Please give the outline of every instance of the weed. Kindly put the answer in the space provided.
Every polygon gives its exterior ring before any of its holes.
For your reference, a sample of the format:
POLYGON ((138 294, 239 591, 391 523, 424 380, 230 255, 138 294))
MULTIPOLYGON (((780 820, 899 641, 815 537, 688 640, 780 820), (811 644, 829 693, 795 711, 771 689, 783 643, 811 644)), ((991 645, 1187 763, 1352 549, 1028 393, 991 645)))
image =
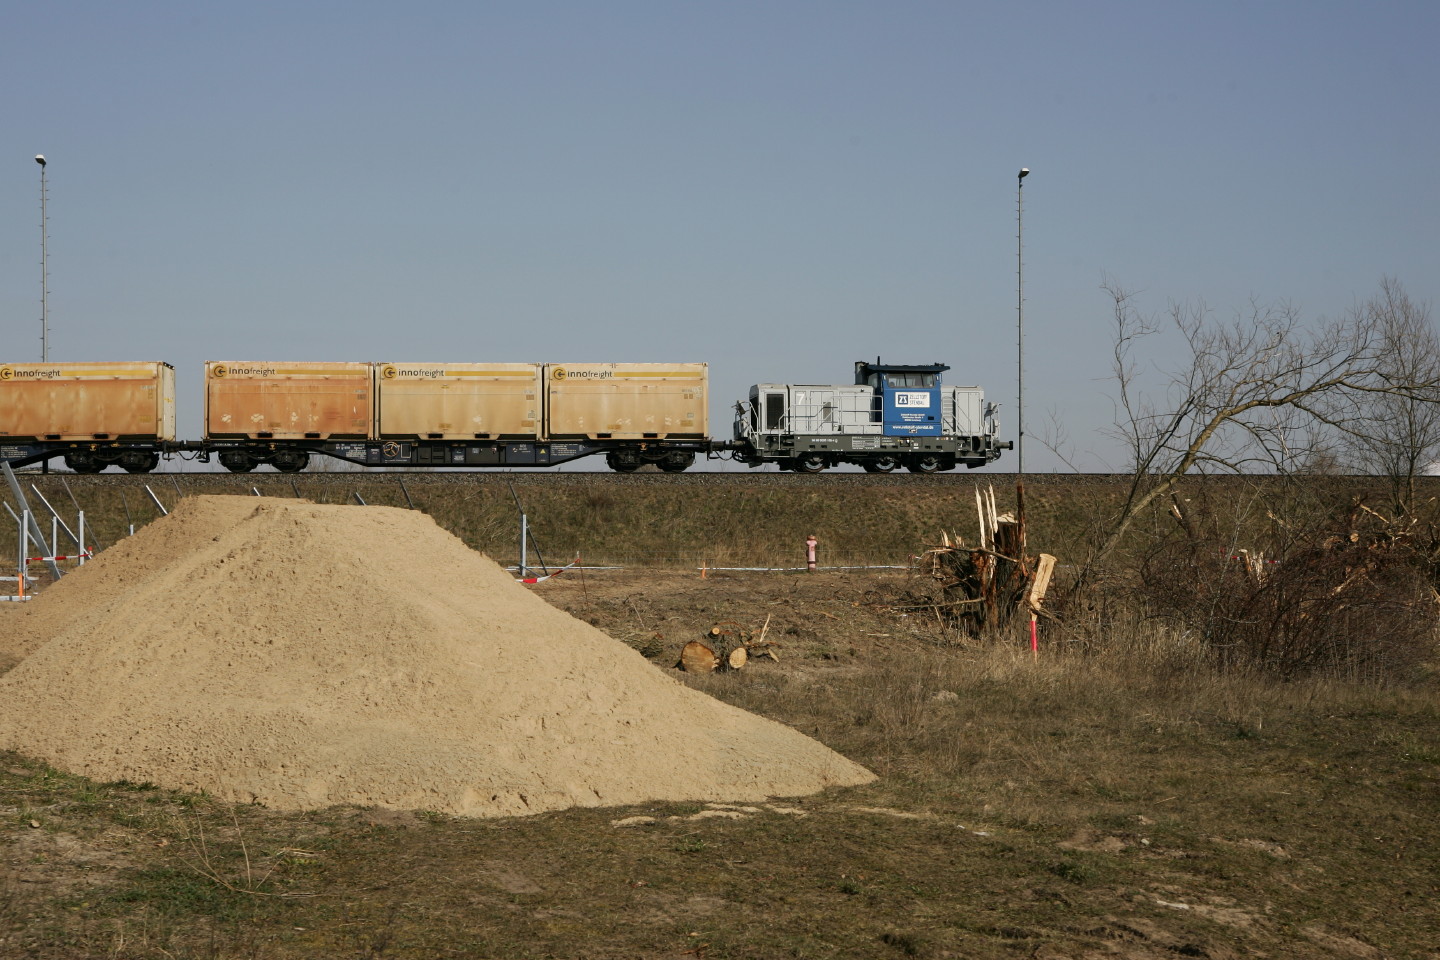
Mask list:
POLYGON ((1092 865, 1077 858, 1067 858, 1051 864, 1048 869, 1056 876, 1068 882, 1079 885, 1093 883, 1097 876, 1097 872, 1092 865))
POLYGON ((703 838, 692 836, 688 836, 677 840, 673 848, 676 852, 690 855, 703 853, 710 849, 708 841, 703 838))

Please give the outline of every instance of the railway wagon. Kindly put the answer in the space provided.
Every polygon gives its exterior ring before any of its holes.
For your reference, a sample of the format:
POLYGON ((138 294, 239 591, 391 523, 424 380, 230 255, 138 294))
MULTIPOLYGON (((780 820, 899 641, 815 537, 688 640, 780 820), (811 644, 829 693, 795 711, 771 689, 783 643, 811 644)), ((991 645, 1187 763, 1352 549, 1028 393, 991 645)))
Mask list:
POLYGON ((158 464, 160 444, 175 441, 175 369, 165 362, 137 362, 86 362, 3 364, 0 369, 0 458, 20 462, 31 462, 59 454, 76 473, 96 473, 113 464, 135 473, 148 472, 158 464))
POLYGON ((370 363, 209 361, 205 366, 205 437, 207 441, 233 441, 218 451, 220 463, 235 472, 245 472, 260 463, 268 462, 284 472, 299 471, 309 462, 306 442, 370 439, 374 432, 373 369, 370 363))
POLYGON ((683 471, 695 461, 695 444, 708 444, 708 365, 703 363, 613 363, 609 364, 548 364, 545 368, 545 438, 551 441, 576 441, 607 445, 606 460, 611 469, 629 473, 650 462, 669 472, 683 471))
POLYGON ((548 466, 602 453, 613 469, 629 472, 649 462, 669 471, 683 470, 710 447, 706 417, 708 366, 702 363, 654 364, 398 363, 211 362, 207 364, 205 445, 227 469, 243 473, 267 463, 284 472, 300 471, 316 453, 364 465, 413 467, 548 466))

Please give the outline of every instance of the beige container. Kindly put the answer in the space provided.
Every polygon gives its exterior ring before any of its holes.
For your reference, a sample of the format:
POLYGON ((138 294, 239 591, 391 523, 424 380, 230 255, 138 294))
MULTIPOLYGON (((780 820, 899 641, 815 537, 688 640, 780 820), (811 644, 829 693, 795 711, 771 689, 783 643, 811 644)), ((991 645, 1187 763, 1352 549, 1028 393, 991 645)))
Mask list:
POLYGON ((707 435, 707 403, 708 365, 703 363, 657 364, 631 363, 627 364, 549 364, 545 366, 546 406, 546 436, 551 439, 581 438, 604 439, 662 439, 701 438, 707 435))
POLYGON ((541 406, 542 370, 538 364, 514 363, 456 364, 380 363, 376 365, 377 419, 380 437, 390 439, 536 439, 541 406))
POLYGON ((0 364, 0 435, 7 438, 66 441, 175 440, 174 369, 164 362, 84 362, 80 363, 0 364))
POLYGON ((206 363, 205 438, 300 439, 370 439, 373 420, 373 365, 368 363, 288 362, 210 362, 206 363))

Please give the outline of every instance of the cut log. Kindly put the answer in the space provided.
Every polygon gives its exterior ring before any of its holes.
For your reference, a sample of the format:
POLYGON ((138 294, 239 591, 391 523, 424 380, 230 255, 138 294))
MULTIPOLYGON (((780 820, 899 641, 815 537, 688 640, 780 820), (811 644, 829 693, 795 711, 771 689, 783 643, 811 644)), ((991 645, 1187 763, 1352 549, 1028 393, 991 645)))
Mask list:
POLYGON ((683 670, 694 673, 710 673, 719 667, 720 660, 712 649, 699 641, 690 641, 682 650, 680 665, 683 670))
POLYGON ((748 659, 748 653, 746 647, 742 645, 736 647, 729 652, 726 659, 729 669, 736 670, 741 669, 746 663, 748 659))

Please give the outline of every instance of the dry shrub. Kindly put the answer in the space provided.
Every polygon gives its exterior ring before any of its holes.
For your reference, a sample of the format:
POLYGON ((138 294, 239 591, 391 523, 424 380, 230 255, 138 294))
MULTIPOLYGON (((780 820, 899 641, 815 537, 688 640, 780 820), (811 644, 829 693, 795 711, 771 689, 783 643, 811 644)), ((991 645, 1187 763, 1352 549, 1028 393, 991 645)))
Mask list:
POLYGON ((1381 516, 1358 507, 1340 522, 1335 518, 1305 530, 1279 522, 1265 554, 1236 549, 1234 535, 1219 535, 1209 523, 1157 543, 1141 561, 1138 580, 1126 590, 1138 610, 1169 624, 1179 635, 1195 639, 1215 665, 1227 671, 1255 671, 1285 680, 1314 677, 1383 684, 1412 680, 1434 657, 1439 609, 1433 584, 1431 559, 1436 538, 1409 528, 1398 530, 1381 516))

